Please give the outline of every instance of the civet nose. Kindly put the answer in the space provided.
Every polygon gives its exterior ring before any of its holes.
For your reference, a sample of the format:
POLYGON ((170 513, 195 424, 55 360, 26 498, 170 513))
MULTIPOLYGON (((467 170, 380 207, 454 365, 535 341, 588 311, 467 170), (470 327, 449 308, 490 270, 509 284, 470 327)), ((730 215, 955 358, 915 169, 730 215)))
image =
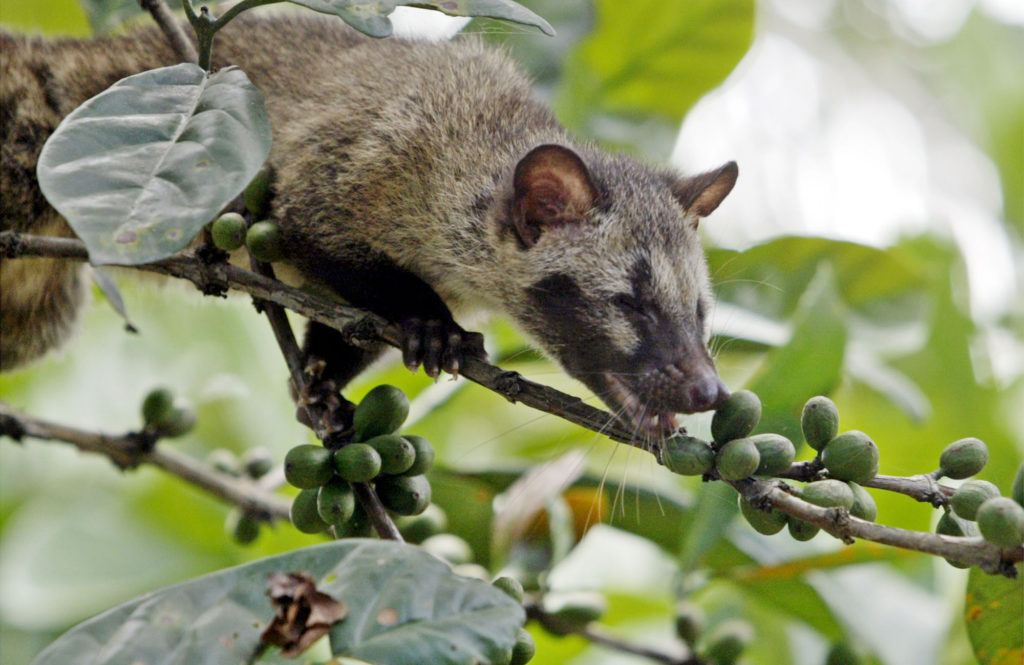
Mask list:
POLYGON ((718 376, 715 374, 710 376, 701 377, 691 383, 688 387, 688 398, 690 411, 695 412, 712 410, 729 398, 730 392, 718 376))

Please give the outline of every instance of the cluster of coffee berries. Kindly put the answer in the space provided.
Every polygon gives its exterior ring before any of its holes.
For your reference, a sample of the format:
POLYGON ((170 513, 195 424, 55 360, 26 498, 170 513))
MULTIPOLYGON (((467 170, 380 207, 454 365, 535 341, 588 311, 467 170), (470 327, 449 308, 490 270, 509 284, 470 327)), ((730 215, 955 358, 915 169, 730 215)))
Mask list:
MULTIPOLYGON (((700 475, 714 471, 721 479, 735 481, 752 476, 775 477, 789 470, 795 458, 795 445, 787 437, 775 433, 750 434, 760 421, 762 406, 756 394, 746 390, 734 392, 714 414, 711 423, 712 445, 688 436, 675 436, 667 441, 662 453, 663 462, 672 471, 685 475, 700 475)), ((838 412, 833 401, 820 395, 806 402, 801 415, 801 429, 807 443, 814 451, 829 477, 811 482, 795 493, 808 502, 823 507, 843 507, 853 516, 872 521, 877 517, 877 507, 872 497, 861 485, 875 477, 879 467, 878 447, 865 433, 855 430, 839 433, 838 412)), ((792 537, 800 541, 810 539, 819 531, 818 527, 783 513, 753 505, 739 496, 740 512, 758 533, 772 535, 787 527, 792 537)))
MULTIPOLYGON (((245 245, 257 260, 269 263, 279 261, 285 256, 280 228, 275 222, 268 220, 257 221, 248 227, 244 216, 234 212, 228 212, 215 219, 210 226, 211 239, 216 247, 225 251, 234 251, 245 245)), ((252 219, 259 219, 267 213, 271 180, 270 170, 263 168, 244 190, 242 198, 247 211, 252 219)))
POLYGON ((183 398, 175 396, 168 388, 158 387, 146 394, 141 406, 141 413, 145 429, 159 437, 179 437, 189 432, 194 428, 196 421, 196 414, 189 402, 183 398))
MULTIPOLYGON (((809 503, 822 507, 844 507, 852 516, 873 522, 877 517, 877 507, 873 497, 861 486, 877 475, 879 467, 879 450, 874 441, 861 431, 855 430, 839 433, 839 414, 835 405, 828 397, 816 396, 806 402, 801 413, 801 428, 805 441, 817 453, 817 458, 828 473, 828 478, 809 482, 796 494, 809 503)), ((795 540, 808 540, 818 533, 820 528, 788 515, 785 524, 795 540)))
POLYGON ((792 442, 784 436, 770 433, 750 435, 760 420, 762 409, 759 398, 753 392, 742 390, 734 393, 714 414, 711 427, 714 444, 710 445, 699 439, 686 436, 675 436, 666 441, 662 454, 663 463, 672 471, 684 475, 702 475, 714 469, 720 478, 727 480, 739 480, 753 475, 774 476, 788 469, 795 459, 795 448, 792 442))
MULTIPOLYGON (((973 536, 980 535, 989 542, 1003 548, 1016 547, 1024 544, 1024 462, 1018 468, 1009 497, 1004 497, 993 483, 984 480, 974 479, 965 480, 950 498, 948 503, 949 509, 939 519, 935 530, 938 534, 957 536, 973 536)), ((975 438, 966 438, 954 442, 945 448, 940 457, 939 468, 934 475, 946 476, 953 479, 965 479, 978 473, 983 469, 988 459, 988 450, 983 442, 975 438)), ((962 567, 961 563, 950 561, 953 566, 962 567)))
MULTIPOLYGON (((258 480, 270 472, 275 463, 269 451, 261 446, 245 451, 240 458, 229 450, 222 448, 213 449, 207 457, 207 464, 216 471, 238 478, 246 478, 250 480, 258 480)), ((225 524, 225 529, 238 544, 247 545, 255 541, 259 536, 261 520, 238 507, 229 511, 225 524)))
MULTIPOLYGON (((523 628, 518 628, 516 640, 506 657, 498 661, 510 665, 524 665, 532 659, 536 651, 535 643, 530 633, 523 628)), ((513 577, 502 576, 493 580, 492 585, 520 604, 524 602, 524 590, 522 584, 513 577)))
POLYGON ((425 474, 433 464, 434 450, 425 438, 413 435, 400 436, 395 433, 408 416, 409 403, 404 393, 394 386, 382 385, 371 390, 356 408, 353 416, 354 440, 335 450, 318 445, 304 444, 291 449, 285 456, 284 471, 287 481, 301 490, 292 503, 291 518, 296 528, 306 533, 318 533, 333 527, 337 536, 369 535, 369 524, 367 517, 355 500, 350 483, 373 483, 382 504, 394 514, 404 516, 420 515, 430 505, 431 489, 425 474))
POLYGON ((211 225, 211 236, 216 247, 226 251, 233 251, 245 245, 257 260, 269 263, 279 261, 284 257, 283 242, 279 226, 273 221, 265 220, 254 223, 251 227, 247 227, 244 217, 238 213, 228 212, 217 218, 211 225))

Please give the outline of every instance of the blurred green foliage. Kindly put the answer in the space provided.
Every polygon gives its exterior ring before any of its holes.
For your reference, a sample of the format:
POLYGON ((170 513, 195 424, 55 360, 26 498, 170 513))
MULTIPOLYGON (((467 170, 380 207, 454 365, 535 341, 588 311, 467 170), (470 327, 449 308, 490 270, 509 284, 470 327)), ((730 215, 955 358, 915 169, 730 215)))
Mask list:
MULTIPOLYGON (((938 559, 861 543, 847 548, 823 534, 809 543, 756 535, 735 519, 735 495, 729 488, 673 476, 639 451, 626 449, 555 418, 519 407, 464 381, 433 383, 393 363, 379 365, 348 392, 356 400, 378 382, 397 384, 414 399, 407 431, 428 437, 438 452, 433 498, 448 512, 451 530, 470 542, 479 562, 525 565, 541 560, 554 567, 546 579, 554 588, 598 588, 610 594, 607 621, 617 633, 655 647, 672 643, 672 604, 684 593, 707 609, 711 624, 741 616, 756 625, 758 637, 745 660, 755 664, 820 663, 831 641, 850 638, 883 663, 965 665, 973 662, 961 613, 966 575, 938 559), (575 495, 550 502, 549 539, 525 540, 516 551, 493 552, 494 506, 552 488, 515 483, 524 470, 576 450, 585 451, 575 495), (551 541, 575 537, 593 525, 576 547, 552 548, 551 541)), ((827 392, 840 408, 840 428, 865 430, 880 446, 882 473, 906 476, 933 470, 946 443, 973 435, 987 442, 991 460, 980 476, 1007 491, 1024 449, 1020 405, 1024 400, 1021 371, 994 372, 1008 343, 1019 354, 1023 338, 1020 312, 1008 311, 998 332, 971 319, 963 262, 955 246, 939 236, 921 235, 881 249, 820 238, 782 237, 742 251, 711 249, 709 258, 723 317, 742 310, 786 333, 770 344, 759 325, 727 320, 730 335, 713 339, 718 365, 729 386, 755 388, 766 407, 763 428, 788 433, 800 447, 797 420, 803 400, 827 392)), ((229 566, 322 541, 281 523, 265 529, 252 547, 235 546, 222 529, 227 507, 182 482, 148 469, 122 473, 106 462, 51 443, 3 441, 0 446, 0 632, 4 663, 22 665, 69 625, 144 592, 229 566)), ((26 371, 0 376, 0 396, 14 407, 76 426, 118 433, 139 426, 138 406, 149 387, 166 384, 198 404, 198 428, 175 445, 201 458, 214 448, 268 447, 277 458, 311 436, 294 421, 283 366, 267 325, 244 299, 206 300, 178 285, 156 287, 120 279, 139 336, 126 334, 117 315, 101 301, 93 305, 72 348, 26 371)), ((537 36, 514 32, 499 39, 523 54, 567 122, 604 143, 662 156, 678 121, 703 91, 723 80, 748 46, 754 18, 751 2, 621 3, 525 2, 554 24, 560 36, 536 50, 537 36)), ((1003 85, 1020 61, 1021 30, 976 14, 946 45, 932 49, 934 88, 977 100, 968 128, 998 166, 1006 203, 1005 224, 1019 239, 1024 226, 1024 159, 1020 150, 1024 111, 1019 85, 1003 85)), ((505 323, 496 320, 486 330, 492 358, 534 380, 577 394, 582 388, 534 353, 505 323)), ((537 630, 538 664, 628 662, 575 637, 556 638, 537 630)), ((873 491, 883 524, 928 531, 938 513, 903 497, 873 491)), ((38 23, 27 23, 4 2, 0 17, 11 25, 82 34, 84 18, 70 27, 56 0, 35 3, 38 23)), ((684 423, 695 436, 708 436, 709 417, 697 414, 684 423)), ((877 57, 898 57, 909 45, 878 43, 877 57)))

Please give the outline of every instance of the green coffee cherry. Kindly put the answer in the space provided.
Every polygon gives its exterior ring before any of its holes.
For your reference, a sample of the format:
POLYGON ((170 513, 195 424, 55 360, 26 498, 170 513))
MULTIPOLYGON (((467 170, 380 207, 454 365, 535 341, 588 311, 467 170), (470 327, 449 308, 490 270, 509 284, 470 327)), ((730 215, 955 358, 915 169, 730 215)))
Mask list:
POLYGON ((421 514, 413 516, 403 516, 396 520, 396 525, 405 540, 410 543, 417 544, 434 535, 444 532, 447 528, 447 517, 443 509, 435 504, 430 504, 421 514))
POLYGON ((991 482, 976 479, 966 481, 958 488, 956 492, 949 500, 950 506, 959 517, 971 521, 975 520, 978 509, 986 500, 1000 496, 999 489, 991 482))
POLYGON ((354 513, 356 501, 350 485, 340 478, 335 477, 319 488, 317 495, 317 510, 321 519, 328 524, 334 526, 346 523, 354 513))
POLYGON ((715 442, 723 444, 734 439, 745 437, 753 431, 760 419, 762 412, 762 405, 757 395, 749 390, 742 390, 732 393, 728 400, 717 409, 712 417, 711 430, 712 436, 715 442))
POLYGON ((879 452, 876 444, 863 432, 852 430, 836 436, 826 444, 821 454, 821 460, 831 478, 864 484, 874 478, 879 469, 879 452))
POLYGON ((292 485, 301 489, 313 489, 318 488, 332 478, 334 474, 331 451, 319 445, 303 444, 290 449, 284 459, 284 472, 286 480, 292 485))
POLYGON ((1011 498, 1024 508, 1024 461, 1019 466, 1011 487, 1011 498))
POLYGON ((412 444, 403 437, 393 434, 383 434, 364 441, 366 444, 372 447, 379 453, 381 460, 381 472, 390 475, 397 475, 405 473, 413 466, 416 458, 416 451, 412 444))
POLYGON ((273 458, 268 450, 262 447, 258 447, 247 450, 243 454, 241 460, 241 467, 249 477, 256 479, 260 478, 265 475, 273 468, 274 462, 273 458))
POLYGON ((251 253, 257 260, 268 263, 279 261, 284 258, 284 242, 279 226, 271 221, 265 220, 254 223, 248 230, 246 236, 246 243, 251 253))
POLYGON ((220 216, 212 223, 210 231, 213 242, 216 247, 225 251, 233 251, 242 247, 245 243, 248 229, 245 219, 239 213, 229 212, 220 216))
POLYGON ((869 492, 857 483, 851 482, 846 483, 850 488, 854 497, 854 503, 849 509, 851 515, 867 521, 875 522, 877 515, 877 505, 869 492))
POLYGON ((754 506, 741 496, 738 496, 738 502, 741 513, 745 519, 755 531, 764 535, 772 535, 782 530, 787 525, 786 514, 771 509, 767 511, 758 508, 754 506))
POLYGON ((812 524, 791 516, 787 515, 787 528, 790 535, 793 539, 802 542, 811 540, 819 532, 820 528, 812 524))
POLYGON ((246 187, 242 195, 244 204, 248 212, 255 217, 263 215, 266 211, 269 198, 269 193, 272 177, 272 172, 269 166, 264 165, 253 179, 246 187))
POLYGON ((714 466, 715 458, 715 453, 704 441, 692 437, 681 435, 675 435, 665 441, 662 453, 662 459, 665 466, 674 473, 682 475, 701 475, 707 472, 714 466))
POLYGON ((675 607, 675 627, 677 636, 688 645, 692 647, 704 631, 707 619, 704 610, 699 606, 689 601, 679 601, 675 607))
POLYGON ((517 630, 516 640, 512 650, 511 658, 508 665, 524 665, 530 661, 534 656, 536 651, 536 646, 531 634, 522 627, 517 630))
POLYGON ((937 523, 935 529, 937 534, 959 537, 969 537, 978 535, 977 526, 971 522, 958 517, 953 512, 944 511, 937 523))
POLYGON ((801 428, 805 439, 810 447, 819 452, 838 434, 838 411, 833 401, 824 396, 815 396, 805 403, 801 416, 801 428))
POLYGON ((376 490, 379 497, 384 506, 393 512, 400 515, 415 515, 423 512, 430 503, 431 495, 431 486, 425 475, 417 476, 391 476, 379 478, 376 483, 376 490))
POLYGON ((760 457, 757 447, 750 438, 742 438, 729 441, 720 448, 716 456, 715 466, 722 479, 729 480, 738 480, 752 476, 760 464, 760 457))
POLYGON ((194 429, 196 422, 196 414, 190 403, 183 398, 176 398, 170 411, 162 420, 153 424, 161 437, 176 438, 185 435, 194 429))
POLYGON ((236 508, 229 512, 226 521, 225 527, 235 541, 242 545, 246 545, 250 544, 256 540, 259 534, 260 525, 258 521, 236 508))
POLYGON ((575 632, 590 623, 599 620, 604 614, 607 608, 607 601, 600 593, 589 591, 565 591, 561 592, 551 592, 545 595, 543 599, 544 612, 557 621, 561 629, 556 629, 556 634, 575 632))
POLYGON ((759 453, 760 461, 754 475, 765 476, 774 476, 784 472, 789 469, 795 458, 795 446, 789 439, 779 434, 766 433, 748 437, 754 443, 759 453))
POLYGON ((425 437, 414 435, 404 435, 403 438, 410 443, 414 451, 415 457, 414 461, 411 467, 404 472, 403 475, 422 475, 428 472, 432 468, 435 457, 435 451, 431 443, 425 437))
POLYGON ((996 497, 987 500, 978 508, 976 518, 978 528, 982 536, 988 541, 1003 548, 1016 547, 1024 543, 1024 508, 1008 497, 996 497))
POLYGON ((381 472, 382 461, 379 453, 371 446, 361 443, 353 443, 343 446, 334 453, 334 466, 337 473, 340 477, 350 482, 366 482, 378 476, 381 472))
POLYGON ((940 468, 945 476, 955 479, 967 478, 981 471, 989 459, 987 447, 980 439, 969 437, 954 442, 947 446, 941 454, 940 459, 940 468))
POLYGON ((337 538, 364 538, 373 535, 373 527, 368 515, 357 501, 352 517, 343 524, 333 526, 333 532, 337 538))
MULTIPOLYGON (((950 511, 944 511, 937 524, 935 529, 937 534, 957 537, 972 536, 978 535, 977 526, 972 522, 967 521, 960 518, 950 511)), ((946 558, 947 563, 956 568, 963 569, 969 568, 969 565, 952 559, 946 558)))
POLYGON ((420 546, 429 553, 455 566, 473 562, 473 552, 471 547, 464 539, 449 533, 442 533, 430 537, 423 541, 420 546))
POLYGON ((397 387, 385 384, 373 388, 363 399, 356 408, 353 417, 354 430, 359 441, 365 441, 376 436, 393 433, 399 429, 407 417, 409 410, 409 401, 405 394, 397 387))
POLYGON ((717 665, 733 665, 742 653, 752 641, 754 636, 754 629, 748 622, 741 620, 728 620, 715 627, 707 636, 706 645, 702 651, 702 655, 717 665))
POLYGON ((293 524, 301 533, 312 534, 321 533, 327 529, 329 525, 320 518, 317 508, 318 489, 303 489, 293 500, 290 511, 290 517, 293 524))
POLYGON ((856 649, 851 645, 845 642, 837 642, 831 646, 826 658, 825 665, 861 665, 864 661, 856 649))
POLYGON ((141 411, 144 424, 149 425, 155 425, 162 422, 169 418, 174 407, 174 396, 170 389, 163 387, 158 387, 147 393, 141 406, 141 411))
POLYGON ((495 579, 492 584, 510 597, 520 603, 524 601, 524 590, 522 584, 516 579, 512 577, 502 576, 495 579))
POLYGON ((810 482, 803 490, 801 496, 806 502, 822 507, 840 507, 848 509, 852 508, 855 500, 853 491, 847 483, 832 479, 810 482))

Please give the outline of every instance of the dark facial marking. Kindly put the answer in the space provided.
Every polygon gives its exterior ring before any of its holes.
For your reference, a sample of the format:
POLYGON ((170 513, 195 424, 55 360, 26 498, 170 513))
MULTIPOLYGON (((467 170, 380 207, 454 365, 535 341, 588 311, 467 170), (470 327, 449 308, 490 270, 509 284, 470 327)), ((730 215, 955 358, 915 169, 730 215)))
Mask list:
POLYGON ((625 357, 614 353, 614 347, 603 331, 586 323, 592 305, 575 279, 565 273, 555 273, 540 280, 527 288, 526 293, 532 316, 538 319, 531 327, 537 334, 556 348, 559 359, 571 373, 584 373, 616 368, 624 363, 625 357))
POLYGON ((630 292, 617 294, 612 301, 620 310, 628 321, 632 324, 641 338, 648 336, 651 332, 651 325, 660 315, 661 309, 653 298, 652 289, 653 273, 648 256, 643 256, 634 264, 630 274, 630 292))

